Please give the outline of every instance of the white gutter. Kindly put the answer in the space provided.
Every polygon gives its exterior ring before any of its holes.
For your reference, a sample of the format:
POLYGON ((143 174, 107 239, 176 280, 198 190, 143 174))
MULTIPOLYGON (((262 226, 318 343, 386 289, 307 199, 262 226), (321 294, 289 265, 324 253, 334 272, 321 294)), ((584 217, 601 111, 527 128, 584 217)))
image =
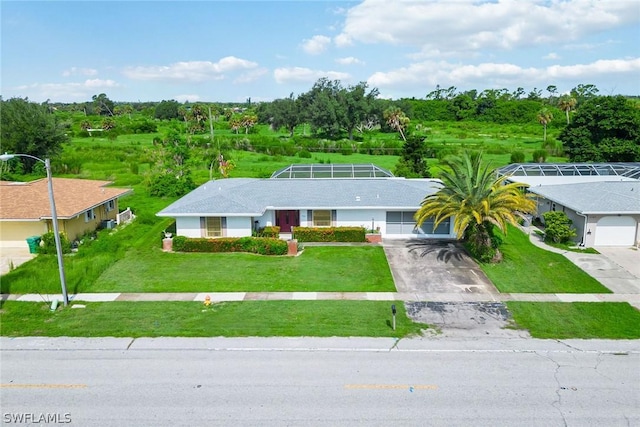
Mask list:
POLYGON ((584 219, 584 223, 582 237, 581 246, 586 247, 587 225, 588 220, 587 216, 577 211, 575 211, 576 214, 582 216, 584 219))

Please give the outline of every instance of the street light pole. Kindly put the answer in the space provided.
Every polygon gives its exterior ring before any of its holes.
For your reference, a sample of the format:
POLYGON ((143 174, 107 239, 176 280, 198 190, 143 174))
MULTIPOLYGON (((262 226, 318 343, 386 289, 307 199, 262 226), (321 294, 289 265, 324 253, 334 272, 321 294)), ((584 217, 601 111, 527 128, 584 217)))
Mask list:
POLYGON ((63 302, 64 306, 67 306, 69 301, 66 284, 66 280, 63 261, 62 251, 57 218, 57 214, 54 195, 50 160, 49 158, 43 159, 31 155, 23 154, 6 154, 0 155, 0 161, 7 161, 15 157, 27 157, 44 163, 47 175, 48 189, 51 211, 55 244, 58 264, 59 273, 62 291, 63 302))

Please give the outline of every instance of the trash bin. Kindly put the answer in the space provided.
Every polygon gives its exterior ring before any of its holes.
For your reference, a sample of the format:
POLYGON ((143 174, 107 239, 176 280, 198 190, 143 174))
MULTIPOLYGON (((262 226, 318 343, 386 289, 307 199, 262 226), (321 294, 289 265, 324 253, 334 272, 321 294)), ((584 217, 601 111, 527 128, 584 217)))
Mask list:
POLYGON ((38 252, 38 248, 40 244, 41 238, 41 236, 31 236, 26 239, 27 243, 28 243, 29 251, 31 254, 35 254, 38 252))

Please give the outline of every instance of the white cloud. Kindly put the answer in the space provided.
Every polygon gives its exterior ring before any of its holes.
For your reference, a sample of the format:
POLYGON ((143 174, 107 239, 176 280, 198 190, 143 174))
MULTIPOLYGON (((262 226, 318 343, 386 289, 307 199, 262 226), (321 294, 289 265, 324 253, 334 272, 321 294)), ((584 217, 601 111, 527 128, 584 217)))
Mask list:
POLYGON ((465 55, 469 50, 492 48, 508 49, 545 43, 564 43, 603 31, 639 21, 637 3, 631 0, 594 2, 590 0, 574 0, 543 2, 536 0, 501 0, 490 2, 481 2, 470 0, 397 1, 391 6, 387 0, 365 0, 347 12, 342 32, 333 39, 339 47, 356 43, 378 43, 414 46, 425 52, 457 52, 465 55))
POLYGON ((560 59, 560 57, 557 53, 553 52, 550 52, 550 53, 544 56, 543 59, 550 60, 555 60, 560 59))
POLYGON ((377 72, 371 75, 367 81, 370 86, 390 90, 397 90, 414 89, 418 87, 431 88, 438 84, 442 86, 453 85, 459 87, 482 89, 486 88, 522 86, 524 81, 531 86, 565 82, 572 85, 582 82, 595 80, 600 76, 621 74, 636 75, 640 72, 640 57, 631 59, 599 60, 586 64, 564 65, 554 65, 540 68, 526 67, 508 63, 484 63, 473 65, 467 65, 443 61, 426 61, 413 64, 387 72, 377 72))
POLYGON ((331 42, 331 38, 321 35, 316 35, 309 39, 305 39, 302 44, 302 49, 307 53, 313 55, 317 55, 325 51, 331 42))
POLYGON ((553 66, 547 67, 546 72, 549 77, 583 79, 604 74, 631 73, 640 74, 640 58, 616 60, 599 60, 589 64, 579 64, 564 66, 553 66))
POLYGON ((100 79, 88 79, 83 82, 75 83, 35 83, 28 85, 23 85, 9 89, 10 92, 22 97, 26 96, 35 101, 42 101, 50 99, 62 102, 83 101, 88 99, 94 94, 121 86, 113 80, 108 79, 104 80, 100 79))
POLYGON ((225 78, 227 73, 240 70, 251 69, 257 67, 257 63, 232 56, 221 58, 218 62, 202 61, 189 61, 173 63, 167 66, 144 66, 128 67, 123 70, 123 74, 131 79, 140 80, 158 80, 165 81, 178 80, 196 82, 202 82, 212 80, 220 80, 225 78))
POLYGON ((181 95, 177 95, 172 98, 181 103, 188 102, 196 102, 200 100, 202 98, 198 95, 194 94, 185 94, 181 95))
POLYGON ((345 65, 364 65, 365 63, 361 60, 357 58, 353 57, 346 57, 342 58, 337 58, 335 61, 340 64, 345 65))
POLYGON ((79 76, 77 75, 86 76, 93 76, 98 74, 98 73, 97 69, 72 67, 62 72, 64 73, 61 74, 66 77, 71 76, 79 76))
POLYGON ((282 84, 295 82, 298 83, 313 83, 319 79, 325 77, 331 80, 347 80, 351 77, 348 73, 329 71, 313 70, 308 68, 300 67, 290 67, 288 68, 278 68, 274 70, 274 77, 277 83, 282 84))

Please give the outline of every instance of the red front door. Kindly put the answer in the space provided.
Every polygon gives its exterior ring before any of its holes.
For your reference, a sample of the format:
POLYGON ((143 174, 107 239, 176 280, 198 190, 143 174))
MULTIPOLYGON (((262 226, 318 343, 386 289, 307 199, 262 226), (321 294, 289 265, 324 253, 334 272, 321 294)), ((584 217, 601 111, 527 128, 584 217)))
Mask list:
POLYGON ((276 226, 280 226, 280 232, 286 233, 290 233, 293 226, 299 226, 299 211, 293 210, 285 210, 283 211, 276 211, 276 226))

